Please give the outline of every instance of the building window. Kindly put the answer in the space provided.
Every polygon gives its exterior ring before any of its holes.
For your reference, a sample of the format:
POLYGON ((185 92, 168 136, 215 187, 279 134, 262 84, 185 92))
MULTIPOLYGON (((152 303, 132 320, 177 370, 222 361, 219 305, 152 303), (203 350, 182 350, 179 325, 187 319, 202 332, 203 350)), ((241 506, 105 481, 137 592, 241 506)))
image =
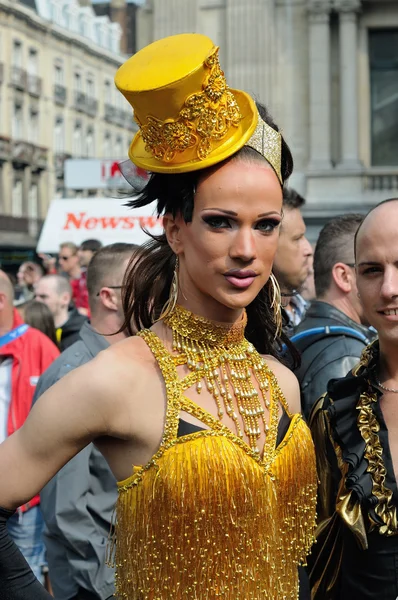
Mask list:
POLYGON ((13 45, 12 62, 12 66, 22 68, 23 64, 22 47, 22 43, 18 40, 14 40, 13 45))
POLYGON ((22 180, 15 178, 12 191, 12 204, 11 208, 12 216, 17 217, 21 217, 23 214, 23 185, 22 180))
POLYGON ((124 156, 125 152, 123 152, 123 142, 121 136, 117 136, 116 139, 115 144, 115 148, 114 152, 115 156, 116 159, 120 159, 124 156))
POLYGON ((91 158, 95 157, 95 149, 94 136, 94 132, 92 128, 88 128, 85 141, 86 149, 86 157, 91 158))
POLYGON ((112 88, 110 80, 105 80, 104 85, 104 100, 105 104, 107 104, 111 105, 112 103, 112 88))
POLYGON ((75 126, 73 134, 73 152, 74 156, 81 157, 83 153, 82 136, 82 128, 80 123, 76 123, 75 126))
POLYGON ((32 219, 37 219, 39 215, 39 205, 38 190, 38 186, 36 183, 32 183, 29 190, 28 199, 28 216, 32 219))
POLYGON ((106 158, 111 158, 112 154, 111 141, 111 134, 107 131, 104 136, 103 151, 103 157, 106 158))
POLYGON ((385 30, 374 30, 369 32, 369 46, 371 81, 371 120, 372 142, 372 165, 377 166, 398 166, 398 29, 387 29, 385 30))
POLYGON ((58 116, 55 121, 54 134, 54 149, 56 154, 61 154, 64 152, 65 144, 64 123, 63 116, 58 116))
POLYGON ((64 71, 63 66, 60 62, 56 62, 54 66, 54 82, 59 85, 64 85, 64 71))
POLYGON ((21 139, 23 136, 23 109, 22 105, 18 104, 14 104, 13 116, 12 125, 12 137, 17 140, 21 139))
POLYGON ((92 76, 88 76, 90 77, 87 77, 86 86, 87 97, 94 99, 95 97, 95 87, 94 80, 92 76))
POLYGON ((38 74, 38 53, 36 49, 32 48, 29 49, 28 62, 28 71, 29 75, 33 75, 37 76, 38 74))
POLYGON ((77 91, 83 91, 82 86, 82 77, 80 72, 78 71, 77 70, 74 74, 74 89, 77 91))
POLYGON ((30 110, 29 119, 29 127, 28 131, 29 141, 33 143, 34 144, 38 144, 39 140, 39 114, 36 110, 32 109, 30 110))

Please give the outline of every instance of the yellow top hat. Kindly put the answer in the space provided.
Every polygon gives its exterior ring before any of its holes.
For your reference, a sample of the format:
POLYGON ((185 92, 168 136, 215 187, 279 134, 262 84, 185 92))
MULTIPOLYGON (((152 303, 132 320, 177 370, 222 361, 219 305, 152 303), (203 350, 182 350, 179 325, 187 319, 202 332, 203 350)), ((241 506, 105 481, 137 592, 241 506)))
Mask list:
MULTIPOLYGON (((132 106, 139 129, 130 146, 129 157, 136 165, 152 172, 169 173, 187 172, 205 168, 226 159, 246 144, 256 129, 258 139, 259 115, 253 99, 245 92, 229 88, 219 63, 218 49, 208 37, 198 34, 181 34, 162 39, 147 46, 126 61, 116 72, 115 84, 132 106)), ((278 164, 272 164, 280 180, 280 149, 279 156, 273 158, 278 164)), ((280 135, 260 120, 264 126, 280 139, 280 135)), ((263 154, 262 149, 254 148, 263 154)))

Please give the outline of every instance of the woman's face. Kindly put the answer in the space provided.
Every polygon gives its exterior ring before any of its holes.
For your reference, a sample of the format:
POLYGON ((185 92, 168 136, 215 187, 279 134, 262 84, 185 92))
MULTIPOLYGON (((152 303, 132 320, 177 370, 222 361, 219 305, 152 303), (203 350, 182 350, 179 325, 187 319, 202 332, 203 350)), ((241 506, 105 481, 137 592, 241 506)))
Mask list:
POLYGON ((186 224, 181 216, 176 220, 177 244, 174 249, 179 256, 180 293, 179 302, 191 310, 217 320, 227 320, 226 309, 240 313, 257 295, 269 278, 278 242, 282 205, 282 190, 276 175, 267 163, 237 160, 228 163, 206 175, 199 183, 196 191, 192 221, 186 224))

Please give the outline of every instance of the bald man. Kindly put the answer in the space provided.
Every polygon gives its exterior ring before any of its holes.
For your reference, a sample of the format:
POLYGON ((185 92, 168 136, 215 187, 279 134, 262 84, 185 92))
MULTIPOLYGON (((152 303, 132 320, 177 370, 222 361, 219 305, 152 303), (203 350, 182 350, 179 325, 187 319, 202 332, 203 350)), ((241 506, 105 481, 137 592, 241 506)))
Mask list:
POLYGON ((315 406, 311 416, 311 426, 317 451, 318 471, 320 481, 318 542, 314 547, 310 566, 313 600, 395 600, 398 596, 398 300, 398 197, 383 202, 369 212, 357 232, 355 242, 355 262, 358 292, 367 321, 378 331, 378 339, 365 349, 358 365, 344 378, 330 381, 327 393, 315 406))
MULTIPOLYGON (((8 276, 0 270, 0 443, 22 426, 31 408, 36 385, 40 376, 59 355, 59 351, 49 338, 39 331, 25 325, 18 313, 13 307, 14 291, 8 276)), ((17 510, 16 514, 9 519, 8 524, 9 533, 19 547, 36 576, 40 581, 44 580, 43 568, 45 564, 45 551, 42 533, 43 523, 39 506, 39 495, 17 510)))

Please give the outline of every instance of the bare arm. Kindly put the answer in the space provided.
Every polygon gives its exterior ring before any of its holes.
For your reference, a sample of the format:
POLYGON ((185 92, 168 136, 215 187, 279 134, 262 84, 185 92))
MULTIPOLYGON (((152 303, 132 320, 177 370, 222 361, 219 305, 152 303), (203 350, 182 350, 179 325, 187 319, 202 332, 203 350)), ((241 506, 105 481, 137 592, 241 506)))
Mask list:
POLYGON ((14 509, 33 498, 59 469, 85 446, 97 437, 110 434, 112 427, 112 408, 115 404, 110 402, 114 394, 110 390, 110 381, 116 381, 117 375, 112 373, 112 361, 100 355, 96 359, 65 377, 43 395, 35 405, 24 425, 4 442, 0 447, 0 507, 14 509))

